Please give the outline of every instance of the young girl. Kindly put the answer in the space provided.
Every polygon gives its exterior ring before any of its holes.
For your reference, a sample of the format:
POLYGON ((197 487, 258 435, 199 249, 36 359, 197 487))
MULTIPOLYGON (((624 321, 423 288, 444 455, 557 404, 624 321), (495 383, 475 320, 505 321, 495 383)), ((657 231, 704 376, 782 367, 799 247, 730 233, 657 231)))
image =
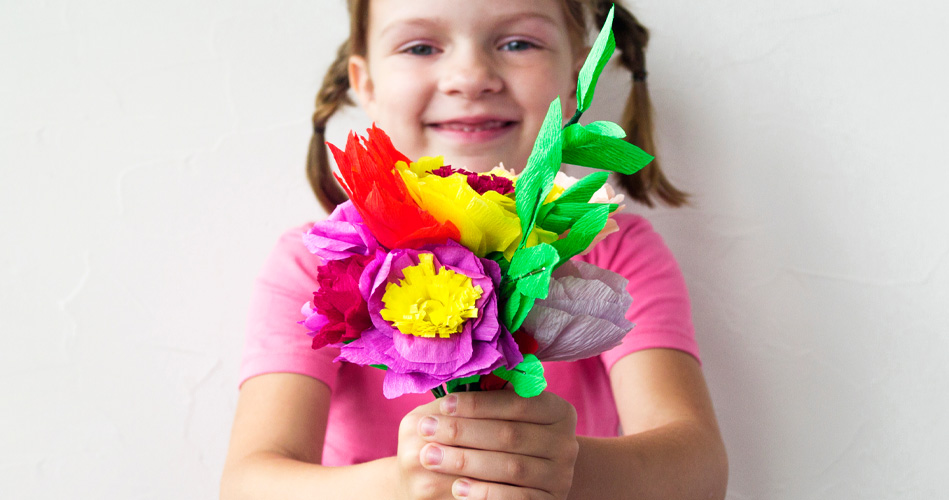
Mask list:
MULTIPOLYGON (((506 499, 723 498, 727 479, 727 460, 698 360, 685 285, 670 252, 643 218, 619 214, 620 231, 606 238, 581 259, 625 275, 635 301, 627 316, 637 324, 622 345, 598 357, 580 361, 544 363, 549 389, 536 398, 524 399, 509 391, 458 393, 436 400, 426 393, 385 400, 381 391, 382 370, 334 362, 334 349, 310 350, 305 328, 299 325, 300 307, 312 297, 318 261, 300 243, 307 225, 286 232, 264 267, 251 306, 240 397, 222 483, 222 499, 390 498, 395 499, 506 499)), ((612 3, 593 0, 350 0, 351 34, 331 68, 318 95, 308 171, 315 193, 328 211, 346 198, 329 173, 323 134, 326 122, 347 100, 351 88, 368 114, 407 157, 444 155, 446 164, 482 172, 499 164, 523 169, 551 99, 561 96, 566 117, 574 112, 577 74, 586 54, 587 25, 601 25, 612 3)), ((623 124, 632 142, 654 153, 643 53, 648 33, 629 12, 618 5, 614 29, 622 64, 632 72, 633 82, 623 124)), ((656 197, 673 206, 682 204, 685 197, 666 180, 656 163, 621 182, 633 199, 650 206, 656 197)))

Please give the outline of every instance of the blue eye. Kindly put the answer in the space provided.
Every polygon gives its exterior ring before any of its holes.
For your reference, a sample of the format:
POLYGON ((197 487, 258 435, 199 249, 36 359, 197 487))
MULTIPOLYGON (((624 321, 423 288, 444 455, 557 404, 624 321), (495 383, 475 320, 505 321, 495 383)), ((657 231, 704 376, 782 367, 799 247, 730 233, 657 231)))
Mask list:
POLYGON ((502 50, 513 51, 522 51, 537 47, 536 45, 530 42, 523 40, 512 40, 502 45, 502 50))
POLYGON ((414 45, 406 49, 405 52, 412 55, 425 56, 432 55, 435 50, 431 45, 419 44, 418 45, 414 45))

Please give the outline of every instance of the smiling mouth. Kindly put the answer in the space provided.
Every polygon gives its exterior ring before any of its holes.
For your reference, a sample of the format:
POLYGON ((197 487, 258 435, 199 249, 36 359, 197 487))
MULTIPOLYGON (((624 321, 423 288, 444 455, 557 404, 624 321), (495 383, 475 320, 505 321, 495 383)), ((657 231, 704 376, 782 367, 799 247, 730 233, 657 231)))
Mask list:
POLYGON ((514 121, 496 120, 487 120, 479 122, 461 122, 457 121, 437 123, 430 124, 429 126, 437 130, 452 132, 471 133, 498 131, 509 128, 518 123, 514 121))

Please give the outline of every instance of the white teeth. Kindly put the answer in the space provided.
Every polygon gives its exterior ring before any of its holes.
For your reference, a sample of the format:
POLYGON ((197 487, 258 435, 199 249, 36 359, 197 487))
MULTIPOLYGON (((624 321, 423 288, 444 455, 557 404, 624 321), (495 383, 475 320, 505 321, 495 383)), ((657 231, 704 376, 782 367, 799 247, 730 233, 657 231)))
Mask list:
POLYGON ((453 122, 445 123, 441 124, 440 127, 445 129, 469 133, 495 129, 503 127, 506 122, 500 121, 488 121, 477 124, 469 124, 453 122))

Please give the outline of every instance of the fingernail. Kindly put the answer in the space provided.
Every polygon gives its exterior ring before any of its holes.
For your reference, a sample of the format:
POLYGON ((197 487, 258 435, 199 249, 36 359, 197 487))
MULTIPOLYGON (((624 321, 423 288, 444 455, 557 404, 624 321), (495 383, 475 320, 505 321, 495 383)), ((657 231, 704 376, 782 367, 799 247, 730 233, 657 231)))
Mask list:
POLYGON ((452 491, 453 495, 457 498, 466 498, 469 494, 471 485, 468 481, 463 479, 459 479, 454 482, 452 491))
POLYGON ((423 456, 423 460, 426 465, 438 465, 442 462, 443 458, 443 451, 439 447, 435 446, 428 446, 423 456))
POLYGON ((455 413, 457 406, 457 395, 449 395, 443 398, 440 404, 440 409, 443 414, 447 415, 451 415, 455 413))
POLYGON ((419 429, 422 436, 430 437, 434 435, 436 431, 437 427, 437 419, 430 416, 425 416, 420 422, 419 429))

